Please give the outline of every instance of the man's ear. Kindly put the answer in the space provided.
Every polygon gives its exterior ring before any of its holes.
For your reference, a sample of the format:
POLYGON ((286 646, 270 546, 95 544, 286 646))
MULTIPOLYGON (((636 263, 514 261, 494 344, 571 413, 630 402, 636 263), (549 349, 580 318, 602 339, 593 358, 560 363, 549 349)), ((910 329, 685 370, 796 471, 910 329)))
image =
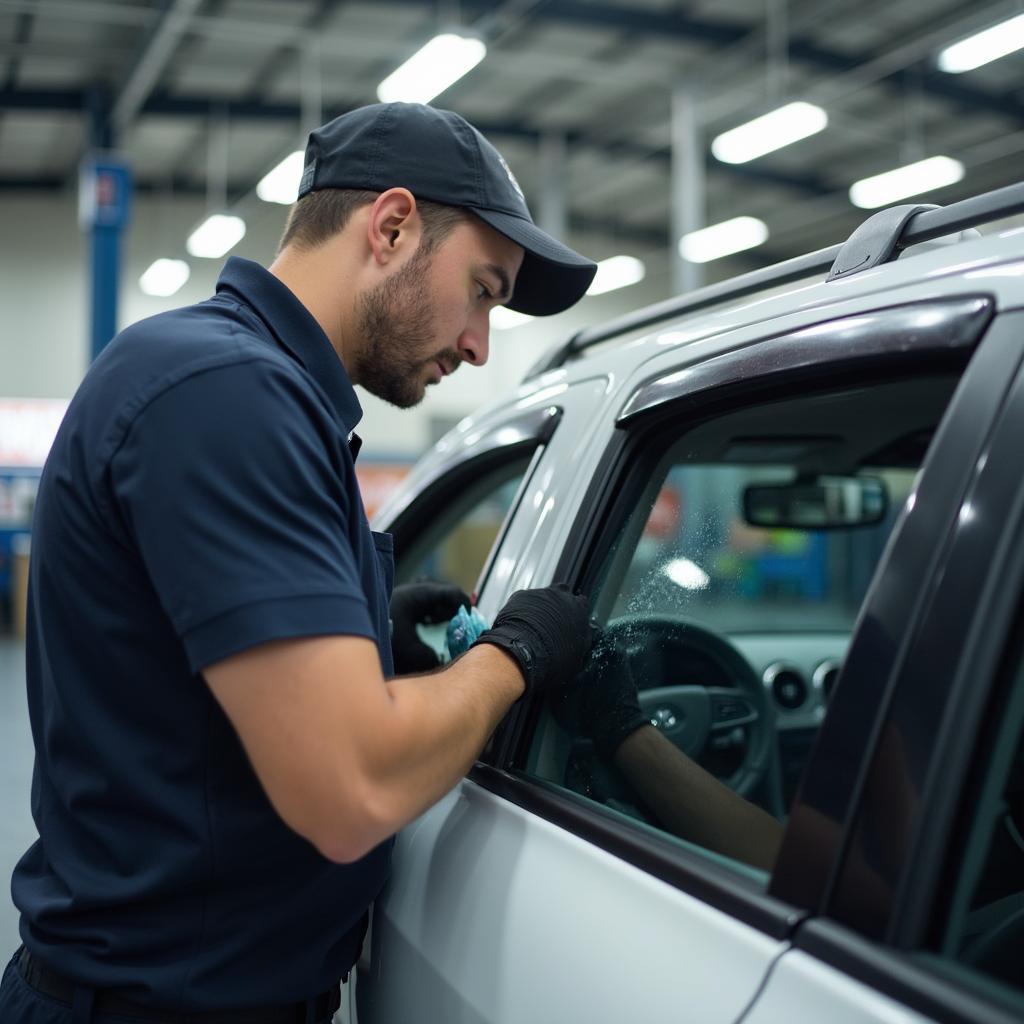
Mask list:
POLYGON ((411 192, 403 188, 392 188, 382 193, 373 203, 367 225, 367 239, 375 262, 382 266, 415 249, 420 244, 421 222, 415 199, 411 192))

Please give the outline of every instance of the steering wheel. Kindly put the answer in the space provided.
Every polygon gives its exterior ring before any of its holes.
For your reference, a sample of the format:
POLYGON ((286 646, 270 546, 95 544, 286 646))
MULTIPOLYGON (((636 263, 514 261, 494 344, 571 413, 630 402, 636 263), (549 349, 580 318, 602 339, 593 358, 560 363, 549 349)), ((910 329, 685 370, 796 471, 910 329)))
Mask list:
POLYGON ((721 780, 740 795, 748 796, 765 776, 769 766, 774 734, 774 715, 767 692, 747 661, 726 638, 691 622, 654 615, 636 615, 610 622, 605 632, 624 649, 638 688, 639 705, 658 730, 690 758, 700 764, 709 744, 744 746, 741 762, 731 775, 721 780), (726 684, 705 685, 698 680, 671 678, 674 671, 685 673, 687 666, 709 666, 726 684))

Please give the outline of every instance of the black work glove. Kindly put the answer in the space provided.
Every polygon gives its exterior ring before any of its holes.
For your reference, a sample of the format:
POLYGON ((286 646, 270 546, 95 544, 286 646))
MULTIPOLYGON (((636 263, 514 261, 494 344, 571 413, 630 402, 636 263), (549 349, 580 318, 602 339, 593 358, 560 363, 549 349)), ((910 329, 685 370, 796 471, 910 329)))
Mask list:
POLYGON ((473 646, 484 643, 499 647, 516 661, 524 677, 527 693, 550 689, 570 682, 583 666, 592 645, 595 629, 590 624, 587 598, 573 594, 566 584, 557 584, 550 587, 519 591, 513 594, 497 616, 492 627, 481 635, 473 646))
POLYGON ((601 756, 610 760, 622 742, 643 725, 651 724, 650 719, 639 707, 637 689, 625 651, 605 633, 596 644, 586 668, 578 683, 578 713, 580 729, 594 741, 595 748, 601 756))
POLYGON ((471 607, 471 598, 455 585, 430 582, 416 582, 395 586, 390 603, 390 613, 392 624, 392 648, 396 674, 401 675, 429 671, 440 664, 437 653, 420 639, 416 630, 416 624, 447 622, 456 614, 460 606, 471 607))

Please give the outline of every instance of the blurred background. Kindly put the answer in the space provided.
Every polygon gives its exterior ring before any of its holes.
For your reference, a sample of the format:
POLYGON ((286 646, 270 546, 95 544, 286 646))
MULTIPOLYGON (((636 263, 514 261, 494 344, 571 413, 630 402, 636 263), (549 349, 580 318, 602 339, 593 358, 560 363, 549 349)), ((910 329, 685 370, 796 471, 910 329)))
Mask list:
MULTIPOLYGON (((0 799, 0 878, 5 880, 32 831, 25 798, 32 755, 24 713, 21 634, 32 503, 40 468, 68 400, 96 352, 127 322, 209 296, 227 254, 270 263, 300 176, 305 135, 316 124, 379 98, 430 101, 465 115, 501 150, 519 180, 538 224, 603 264, 594 292, 562 316, 537 321, 494 313, 490 364, 446 379, 416 410, 399 412, 365 394, 361 483, 371 513, 427 446, 480 405, 512 390, 542 352, 586 326, 688 290, 842 241, 875 209, 897 202, 947 203, 1018 181, 1024 160, 1024 2, 1004 0, 501 0, 0 0, 0 636, 0 750, 8 751, 11 800, 0 799)), ((0 942, 13 937, 14 917, 1 902, 0 942)))

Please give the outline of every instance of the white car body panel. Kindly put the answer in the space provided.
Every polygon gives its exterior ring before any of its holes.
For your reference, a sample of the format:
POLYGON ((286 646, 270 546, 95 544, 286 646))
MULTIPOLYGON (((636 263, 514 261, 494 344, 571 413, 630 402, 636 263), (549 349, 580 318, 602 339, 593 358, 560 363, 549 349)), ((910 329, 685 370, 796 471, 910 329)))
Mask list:
POLYGON ((720 1024, 736 1022, 754 997, 769 965, 786 947, 662 881, 472 783, 467 781, 400 834, 395 848, 393 878, 375 910, 369 970, 361 965, 356 987, 359 1024, 418 1024, 427 1020, 441 1024, 563 1024, 572 1020, 598 1024, 637 1020, 636 987, 642 976, 644 1024, 673 1024, 688 1020, 720 1024))
POLYGON ((749 1013, 742 1024, 822 1024, 934 1024, 932 1020, 853 980, 842 973, 799 950, 790 950, 784 954, 774 966, 766 986, 749 1013))
MULTIPOLYGON (((927 1019, 609 853, 467 780, 398 836, 391 881, 375 905, 372 932, 348 997, 347 1024, 497 1024, 635 1021, 765 1024, 822 1021, 838 1024, 925 1024, 927 1019)), ((954 262, 946 248, 915 255, 833 283, 804 283, 770 294, 678 316, 599 345, 563 367, 526 382, 504 404, 468 418, 423 458, 395 497, 375 517, 374 528, 385 530, 419 488, 473 451, 474 439, 533 408, 561 407, 562 419, 532 470, 480 597, 480 610, 490 621, 513 590, 549 583, 576 522, 578 512, 616 428, 614 420, 639 385, 715 355, 822 322, 891 305, 990 294, 1000 310, 1020 305, 1020 229, 959 244, 954 262)), ((823 659, 845 655, 845 638, 807 639, 797 661, 808 677, 823 659)), ((770 638, 734 638, 759 674, 774 657, 770 638)), ((803 710, 809 724, 823 713, 821 702, 803 710)))

